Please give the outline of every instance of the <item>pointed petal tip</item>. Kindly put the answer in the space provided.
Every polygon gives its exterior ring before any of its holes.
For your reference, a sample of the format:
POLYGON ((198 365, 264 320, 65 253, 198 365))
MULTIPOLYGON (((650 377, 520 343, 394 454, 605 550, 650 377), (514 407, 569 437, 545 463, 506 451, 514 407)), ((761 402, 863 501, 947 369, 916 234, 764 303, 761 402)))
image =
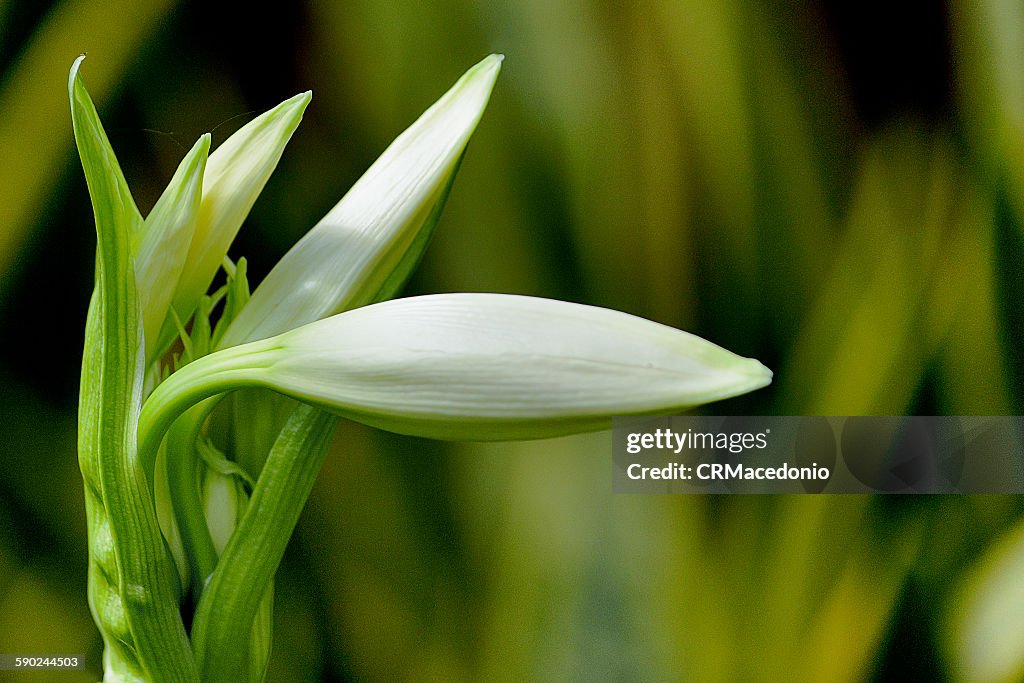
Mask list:
POLYGON ((312 90, 308 90, 297 94, 281 103, 279 107, 283 108, 285 107, 296 106, 304 109, 308 105, 312 98, 312 90))
POLYGON ((746 358, 737 373, 744 379, 741 383, 743 387, 740 393, 745 393, 763 388, 771 384, 774 375, 773 371, 754 358, 746 358))
POLYGON ((86 53, 82 53, 74 61, 70 70, 68 84, 69 93, 73 93, 76 80, 79 78, 79 73, 82 63, 86 57, 86 53))
POLYGON ((183 163, 189 174, 194 173, 197 167, 202 166, 205 168, 212 142, 212 136, 209 132, 201 135, 186 156, 186 160, 183 163))
POLYGON ((503 54, 498 53, 494 53, 483 59, 471 72, 479 70, 481 72, 488 72, 493 71, 496 75, 500 70, 505 57, 503 54))
POLYGON ((312 91, 308 90, 301 93, 297 94, 281 103, 271 111, 287 112, 290 120, 297 126, 299 121, 301 121, 305 111, 312 99, 312 91))
POLYGON ((700 405, 741 396, 765 388, 773 382, 773 371, 754 358, 747 358, 724 351, 732 358, 723 366, 718 366, 714 375, 718 379, 711 379, 708 392, 693 405, 700 405))
POLYGON ((488 82, 488 91, 492 88, 500 71, 504 56, 503 54, 495 53, 486 57, 469 69, 452 89, 453 91, 458 89, 460 85, 468 83, 476 83, 482 81, 488 82))
POLYGON ((749 359, 751 363, 751 376, 756 378, 765 383, 761 386, 766 386, 772 382, 774 374, 773 371, 755 359, 749 359))
POLYGON ((496 84, 504 56, 500 54, 491 54, 466 71, 444 96, 435 103, 428 112, 444 106, 454 101, 460 100, 466 102, 477 100, 478 115, 477 120, 481 117, 485 107, 496 84))

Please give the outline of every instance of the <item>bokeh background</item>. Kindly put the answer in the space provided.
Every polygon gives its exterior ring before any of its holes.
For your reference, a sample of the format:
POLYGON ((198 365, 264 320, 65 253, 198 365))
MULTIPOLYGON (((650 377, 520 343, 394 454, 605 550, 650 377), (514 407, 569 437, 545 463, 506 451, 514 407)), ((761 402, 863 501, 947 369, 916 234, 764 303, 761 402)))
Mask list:
MULTIPOLYGON (((315 91, 304 121, 231 252, 248 258, 253 283, 329 209, 383 148, 467 68, 491 51, 507 56, 494 98, 469 150, 432 247, 409 292, 490 291, 540 295, 612 307, 687 329, 773 367, 777 381, 765 391, 707 408, 722 414, 1021 414, 1024 397, 1024 269, 1024 5, 1015 0, 976 0, 948 3, 698 0, 460 2, 210 3, 182 0, 0 0, 0 652, 87 654, 91 670, 52 678, 92 681, 100 675, 100 643, 86 605, 86 530, 74 447, 78 365, 94 255, 92 213, 72 141, 66 93, 67 70, 80 51, 89 53, 83 71, 140 207, 147 212, 191 142, 212 129, 215 145, 250 118, 302 89, 315 91)), ((272 680, 700 680, 1020 680, 1024 673, 1024 501, 1017 497, 758 497, 612 496, 608 434, 497 445, 435 443, 344 425, 279 574, 272 680)))

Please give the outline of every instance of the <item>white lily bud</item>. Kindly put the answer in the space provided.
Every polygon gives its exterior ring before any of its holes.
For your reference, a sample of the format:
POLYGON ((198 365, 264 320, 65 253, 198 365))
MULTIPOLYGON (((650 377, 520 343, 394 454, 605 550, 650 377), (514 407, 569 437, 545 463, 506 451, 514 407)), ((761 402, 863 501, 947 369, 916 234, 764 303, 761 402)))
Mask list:
POLYGON ((222 554, 232 534, 243 516, 247 499, 243 486, 237 477, 212 470, 206 470, 203 475, 202 484, 202 497, 207 524, 212 541, 218 555, 222 554))
POLYGON ((342 199, 338 204, 282 258, 261 284, 226 333, 222 348, 272 336, 296 327, 375 300, 385 285, 400 284, 419 260, 439 214, 463 152, 484 111, 499 72, 502 56, 491 55, 472 68, 407 130, 397 138, 342 199))
MULTIPOLYGON (((209 155, 202 184, 202 194, 196 226, 185 261, 187 265, 176 288, 173 305, 180 319, 186 320, 208 287, 242 224, 277 164, 287 143, 296 129, 311 98, 311 92, 304 92, 291 98, 245 125, 209 155)), ((173 337, 174 325, 170 323, 161 334, 163 340, 169 332, 173 337)))
POLYGON ((612 416, 671 412, 748 392, 769 385, 773 373, 756 360, 743 358, 694 335, 621 312, 546 299, 501 294, 445 294, 395 300, 349 311, 296 329, 273 338, 217 352, 183 368, 157 389, 143 410, 140 435, 158 426, 199 398, 242 386, 263 386, 367 424, 409 435, 455 440, 500 440, 537 438, 607 428, 612 416))

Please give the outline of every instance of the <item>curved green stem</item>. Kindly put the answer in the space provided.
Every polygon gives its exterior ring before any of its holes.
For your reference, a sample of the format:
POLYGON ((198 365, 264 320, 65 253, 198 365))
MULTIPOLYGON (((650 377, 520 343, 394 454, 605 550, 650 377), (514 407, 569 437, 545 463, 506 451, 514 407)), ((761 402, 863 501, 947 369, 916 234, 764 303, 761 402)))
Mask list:
POLYGON ((252 360, 256 356, 274 348, 272 344, 263 341, 230 348, 203 357, 185 366, 173 374, 153 391, 142 407, 138 422, 138 448, 140 460, 151 481, 158 450, 163 438, 177 418, 194 405, 219 394, 246 387, 259 385, 260 364, 252 360))

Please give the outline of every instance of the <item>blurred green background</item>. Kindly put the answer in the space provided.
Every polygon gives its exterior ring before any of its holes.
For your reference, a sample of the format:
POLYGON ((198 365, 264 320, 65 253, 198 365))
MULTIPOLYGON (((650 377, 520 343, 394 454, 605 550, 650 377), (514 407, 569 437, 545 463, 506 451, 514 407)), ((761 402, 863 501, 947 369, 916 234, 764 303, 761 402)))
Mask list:
MULTIPOLYGON (((507 54, 494 99, 472 143, 437 235, 409 292, 491 291, 533 294, 613 307, 686 329, 773 367, 777 381, 759 393, 708 408, 720 414, 1021 414, 1024 397, 1024 278, 1024 4, 1011 0, 922 3, 706 0, 457 2, 207 3, 168 0, 0 2, 0 653, 86 653, 91 669, 51 680, 93 680, 100 675, 100 643, 86 605, 86 531, 75 449, 75 416, 81 340, 93 269, 94 235, 87 191, 72 147, 65 78, 75 56, 88 52, 84 73, 141 209, 148 211, 187 148, 209 129, 215 145, 255 114, 304 89, 315 92, 304 121, 231 252, 248 257, 253 283, 331 206, 389 142, 471 65, 490 51, 507 54)), ((434 443, 343 425, 279 575, 272 680, 700 680, 1021 680, 1024 675, 1024 501, 1017 497, 758 497, 612 496, 608 434, 500 445, 434 443)))

